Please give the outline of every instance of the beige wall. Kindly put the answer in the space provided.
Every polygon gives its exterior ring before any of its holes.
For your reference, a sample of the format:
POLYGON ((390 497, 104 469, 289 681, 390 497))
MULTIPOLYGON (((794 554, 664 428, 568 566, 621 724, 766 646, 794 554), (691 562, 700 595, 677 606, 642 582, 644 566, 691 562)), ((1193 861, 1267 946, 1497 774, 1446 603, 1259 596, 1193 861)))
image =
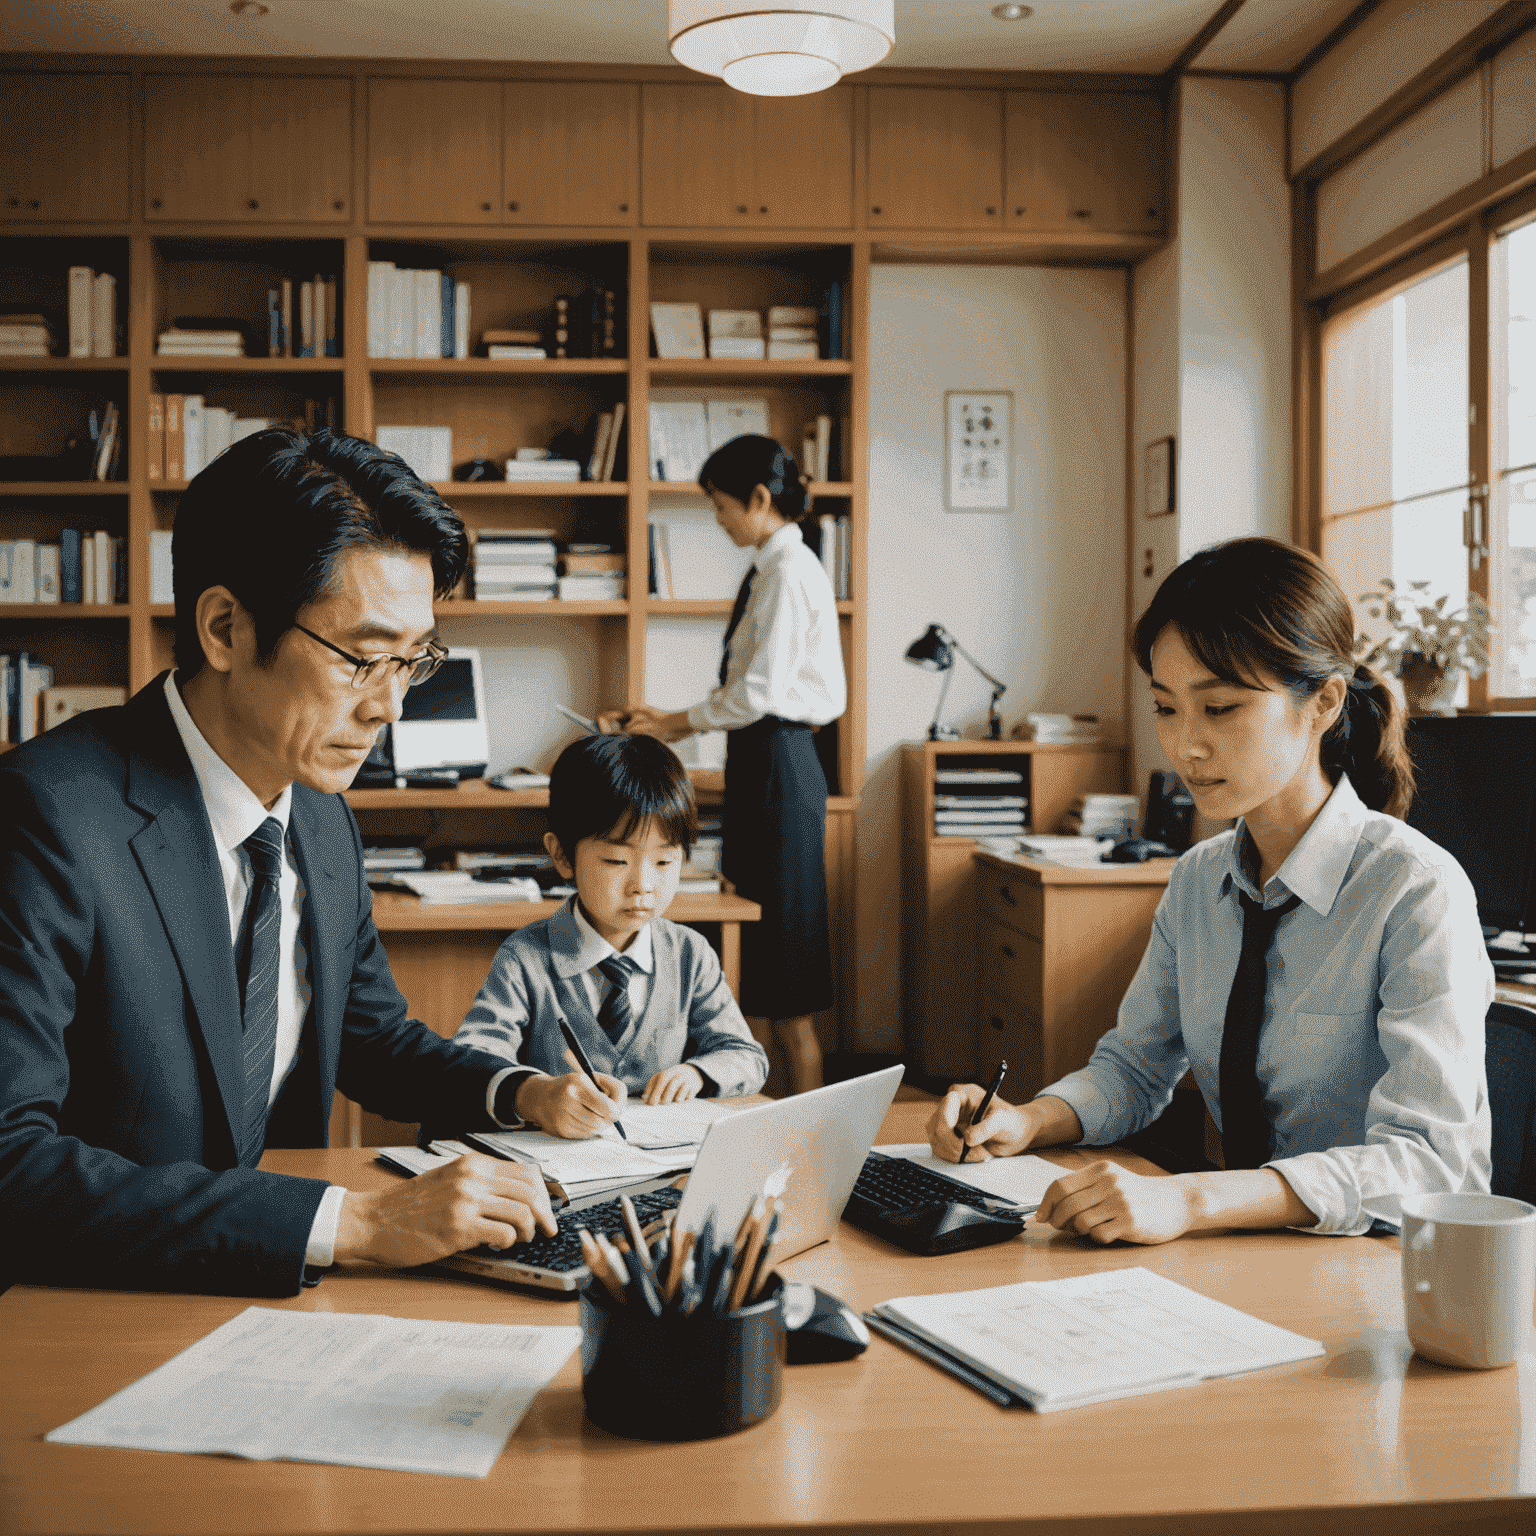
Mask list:
MULTIPOLYGON (((905 664, 902 653, 929 623, 940 622, 1007 685, 1005 725, 1031 710, 1098 712, 1116 735, 1123 729, 1125 280, 1119 271, 894 265, 872 271, 867 777, 858 823, 857 933, 859 1014, 850 1043, 867 1050, 900 1049, 900 744, 925 736, 941 679, 905 664), (944 513, 941 479, 944 391, 965 388, 1014 391, 1014 505, 1007 515, 944 513)), ((948 694, 946 720, 980 735, 991 689, 961 661, 948 694)))

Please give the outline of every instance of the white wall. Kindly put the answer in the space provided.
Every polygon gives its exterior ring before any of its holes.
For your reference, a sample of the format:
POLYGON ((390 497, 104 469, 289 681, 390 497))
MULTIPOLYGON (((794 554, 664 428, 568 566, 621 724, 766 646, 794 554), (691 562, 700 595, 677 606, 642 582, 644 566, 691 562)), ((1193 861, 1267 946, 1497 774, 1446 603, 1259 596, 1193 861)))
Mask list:
MULTIPOLYGON (((858 1046, 868 1050, 900 1050, 900 744, 925 736, 941 680, 905 664, 902 654, 930 622, 940 622, 1006 684, 1005 727, 1030 710, 1097 712, 1116 737, 1123 730, 1125 289, 1120 272, 1033 268, 876 265, 871 280, 870 526, 866 788, 858 818, 858 1046), (985 388, 1014 391, 1014 508, 1008 515, 944 513, 941 478, 944 391, 985 388)), ((961 661, 949 691, 945 719, 974 736, 982 733, 990 688, 961 661)))
MULTIPOLYGON (((1177 562, 1213 542, 1256 533, 1289 539, 1291 490, 1289 193, 1284 173, 1284 106, 1281 88, 1266 82, 1187 78, 1173 100, 1178 117, 1177 234, 1163 249, 1137 267, 1133 278, 1134 434, 1136 452, 1164 435, 1176 437, 1176 510, 1174 516, 1146 519, 1140 488, 1131 542, 1133 615, 1141 611, 1177 562)), ((1168 766, 1158 750, 1139 670, 1130 679, 1131 784, 1143 795, 1150 770, 1168 766)))

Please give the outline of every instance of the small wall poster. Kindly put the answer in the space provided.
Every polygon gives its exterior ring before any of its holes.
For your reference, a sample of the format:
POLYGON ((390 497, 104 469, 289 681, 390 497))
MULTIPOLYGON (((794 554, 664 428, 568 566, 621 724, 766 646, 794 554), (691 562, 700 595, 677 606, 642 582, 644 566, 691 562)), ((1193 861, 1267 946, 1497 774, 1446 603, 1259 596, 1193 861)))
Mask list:
POLYGON ((947 391, 945 395, 945 510, 954 511, 1008 512, 1011 504, 1011 419, 1013 398, 1011 391, 947 391))

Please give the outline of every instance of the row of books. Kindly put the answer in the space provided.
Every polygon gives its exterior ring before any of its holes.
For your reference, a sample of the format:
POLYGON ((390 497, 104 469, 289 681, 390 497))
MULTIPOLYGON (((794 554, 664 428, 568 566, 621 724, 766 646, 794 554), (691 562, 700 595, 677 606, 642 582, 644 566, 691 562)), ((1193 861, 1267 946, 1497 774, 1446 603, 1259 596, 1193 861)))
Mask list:
POLYGON ((819 554, 836 598, 843 599, 851 598, 851 523, 848 515, 823 514, 818 519, 820 541, 819 554))
POLYGON ((127 690, 123 687, 100 685, 54 685, 52 667, 34 660, 30 653, 0 654, 0 742, 18 745, 82 712, 126 703, 127 690))
POLYGON ((843 356, 843 284, 834 280, 822 306, 778 305, 766 309, 711 309, 705 312, 697 302, 655 301, 650 306, 651 331, 656 357, 664 359, 701 359, 705 357, 751 360, 815 361, 821 358, 838 359, 843 356))
POLYGON ((649 415, 650 473, 654 481, 694 484, 708 457, 732 438, 745 434, 770 435, 767 400, 757 399, 651 401, 649 415))
POLYGON ((68 320, 70 357, 115 357, 120 351, 117 318, 116 279, 112 273, 98 273, 88 266, 73 266, 68 269, 68 320))
POLYGON ((474 599, 496 601, 601 601, 625 597, 625 556, 607 543, 579 541, 558 545, 552 530, 484 530, 475 538, 472 577, 474 599))
POLYGON ((127 601, 125 541, 106 532, 64 528, 57 544, 24 538, 0 541, 0 604, 69 603, 87 605, 103 605, 127 601))
POLYGON ((1131 794, 1099 794, 1079 795, 1064 817, 1060 831, 1067 835, 1096 838, 1110 837, 1120 842, 1134 835, 1139 806, 1138 796, 1131 794))
POLYGON ((469 354, 471 286, 437 269, 404 269, 387 260, 368 262, 367 325, 368 355, 373 358, 467 358, 469 354))
POLYGON ((210 404, 201 394, 150 393, 146 423, 147 478, 154 485, 192 480, 198 473, 234 443, 254 433, 280 425, 311 433, 325 426, 335 431, 339 425, 338 399, 334 396, 306 398, 301 418, 241 417, 234 410, 210 404))

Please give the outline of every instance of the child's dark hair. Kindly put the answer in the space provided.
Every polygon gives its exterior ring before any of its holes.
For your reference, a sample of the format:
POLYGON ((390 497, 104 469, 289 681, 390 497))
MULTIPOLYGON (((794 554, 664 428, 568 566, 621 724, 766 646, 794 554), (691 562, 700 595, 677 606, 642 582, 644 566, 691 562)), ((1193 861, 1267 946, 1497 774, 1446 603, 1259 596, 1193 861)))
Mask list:
POLYGON ((1400 818, 1406 815, 1414 790, 1414 770, 1405 745, 1405 710, 1374 670, 1354 660, 1354 614, 1350 603, 1322 562, 1307 550, 1267 537, 1237 539, 1200 551, 1177 567, 1163 582, 1133 631, 1133 649, 1141 669, 1151 676, 1153 646, 1168 625, 1177 629, 1195 658, 1215 676, 1234 686, 1255 688, 1260 671, 1277 678, 1298 705, 1315 695, 1331 676, 1344 678, 1347 689, 1343 710, 1320 744, 1321 767, 1334 784, 1345 773, 1366 806, 1400 818))
POLYGON ((746 433, 730 440, 709 457, 701 470, 698 483, 704 491, 716 490, 746 505, 758 483, 765 486, 777 512, 789 521, 799 521, 808 511, 806 488, 794 457, 771 437, 746 433))
POLYGON ((567 859, 574 861, 577 845, 584 838, 602 835, 622 842, 651 822, 659 826, 668 843, 680 846, 686 859, 697 836, 697 810, 693 786, 681 761, 667 745, 650 736, 587 735, 564 749, 550 775, 549 826, 567 859))

